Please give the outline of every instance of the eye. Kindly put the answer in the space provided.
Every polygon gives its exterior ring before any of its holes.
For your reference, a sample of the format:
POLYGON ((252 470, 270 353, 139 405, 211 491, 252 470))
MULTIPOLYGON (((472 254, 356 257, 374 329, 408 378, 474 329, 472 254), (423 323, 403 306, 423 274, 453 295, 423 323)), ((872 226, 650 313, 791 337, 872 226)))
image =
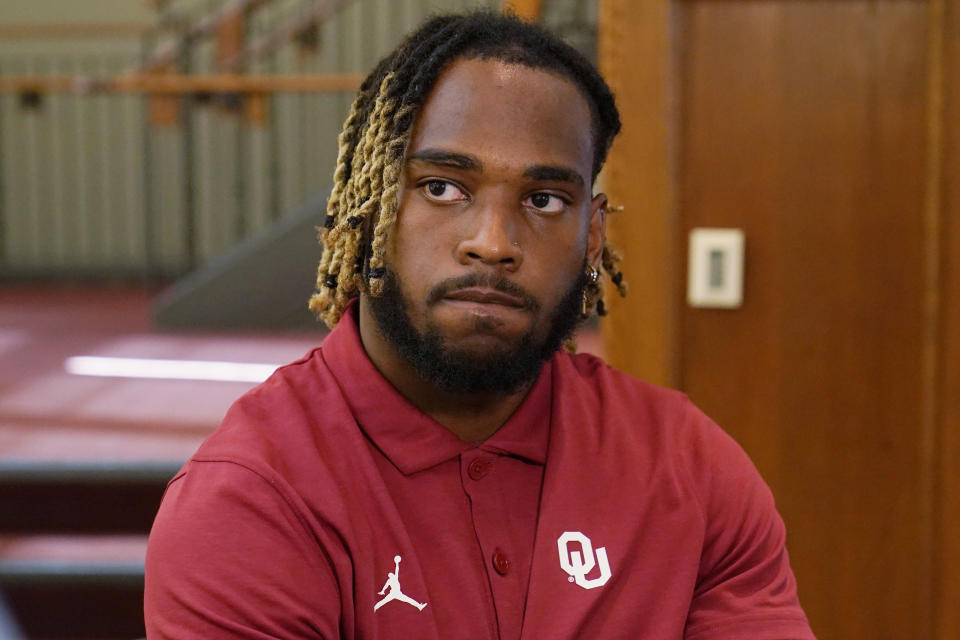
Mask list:
POLYGON ((563 211, 569 203, 562 198, 556 195, 544 192, 538 192, 529 196, 523 201, 523 205, 541 212, 552 213, 558 213, 563 211))
POLYGON ((421 185, 420 190, 430 200, 441 202, 455 202, 467 200, 467 196, 460 188, 449 182, 441 180, 431 180, 421 185))

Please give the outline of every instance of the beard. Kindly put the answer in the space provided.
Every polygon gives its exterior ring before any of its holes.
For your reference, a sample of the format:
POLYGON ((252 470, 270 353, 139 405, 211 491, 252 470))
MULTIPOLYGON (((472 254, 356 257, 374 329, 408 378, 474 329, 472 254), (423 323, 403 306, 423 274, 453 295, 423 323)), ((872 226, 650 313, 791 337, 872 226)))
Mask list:
MULTIPOLYGON (((538 377, 542 366, 574 332, 581 320, 580 310, 583 291, 587 283, 585 265, 550 315, 550 325, 545 337, 537 340, 537 326, 532 327, 513 347, 481 355, 449 347, 445 342, 438 328, 428 321, 423 333, 413 325, 408 312, 410 305, 403 293, 399 276, 387 266, 382 296, 369 298, 371 313, 383 335, 424 381, 445 392, 466 394, 485 393, 508 395, 515 393, 538 377)), ((431 289, 426 300, 428 306, 440 301, 448 292, 465 287, 485 286, 521 298, 529 311, 536 312, 540 306, 533 296, 506 279, 470 275, 443 281, 431 289)))

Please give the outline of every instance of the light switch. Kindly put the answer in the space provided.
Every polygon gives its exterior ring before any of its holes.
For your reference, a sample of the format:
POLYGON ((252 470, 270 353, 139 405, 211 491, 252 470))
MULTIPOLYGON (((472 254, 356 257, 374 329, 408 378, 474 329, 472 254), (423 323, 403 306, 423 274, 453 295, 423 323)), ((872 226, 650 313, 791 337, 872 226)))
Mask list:
POLYGON ((744 248, 745 241, 743 231, 738 229, 696 228, 691 230, 689 242, 688 285, 687 297, 689 306, 701 308, 739 308, 743 301, 744 248))

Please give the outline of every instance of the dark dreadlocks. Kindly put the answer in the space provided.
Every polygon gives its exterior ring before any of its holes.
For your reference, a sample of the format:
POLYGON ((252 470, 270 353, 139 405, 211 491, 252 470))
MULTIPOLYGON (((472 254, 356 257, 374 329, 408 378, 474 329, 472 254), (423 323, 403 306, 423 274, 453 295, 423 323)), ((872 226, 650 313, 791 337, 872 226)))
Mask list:
MULTIPOLYGON (((442 70, 455 59, 491 59, 559 73, 573 82, 589 101, 594 154, 591 178, 595 179, 620 128, 619 114, 608 86, 592 65, 579 53, 542 28, 511 15, 482 11, 466 14, 437 16, 427 21, 377 64, 361 85, 338 140, 339 156, 324 224, 319 233, 324 252, 318 270, 317 289, 308 306, 331 328, 338 322, 349 300, 363 291, 377 297, 383 293, 383 279, 387 272, 384 257, 388 235, 395 222, 404 156, 414 120, 442 70)), ((622 296, 627 291, 618 267, 620 256, 605 244, 602 259, 603 267, 622 296)), ((604 315, 601 280, 592 280, 585 286, 584 312, 604 315)))

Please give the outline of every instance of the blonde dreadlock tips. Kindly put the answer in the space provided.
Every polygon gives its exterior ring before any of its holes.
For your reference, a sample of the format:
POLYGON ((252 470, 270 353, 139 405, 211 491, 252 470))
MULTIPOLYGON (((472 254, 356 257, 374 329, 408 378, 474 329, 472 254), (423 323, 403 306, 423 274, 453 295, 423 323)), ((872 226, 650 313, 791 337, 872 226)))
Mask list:
POLYGON ((397 115, 396 100, 388 97, 394 75, 388 73, 380 83, 375 96, 360 94, 355 101, 338 140, 340 146, 332 191, 327 206, 327 220, 320 232, 323 254, 318 268, 317 291, 310 299, 309 307, 331 328, 337 323, 350 299, 365 290, 372 295, 382 294, 382 278, 385 273, 383 258, 388 234, 396 218, 396 196, 407 135, 394 136, 393 129, 397 115), (372 100, 372 107, 365 123, 360 122, 359 112, 372 100), (373 234, 369 244, 370 254, 367 260, 364 255, 367 246, 365 235, 372 225, 373 234), (364 281, 365 266, 369 282, 364 281))

